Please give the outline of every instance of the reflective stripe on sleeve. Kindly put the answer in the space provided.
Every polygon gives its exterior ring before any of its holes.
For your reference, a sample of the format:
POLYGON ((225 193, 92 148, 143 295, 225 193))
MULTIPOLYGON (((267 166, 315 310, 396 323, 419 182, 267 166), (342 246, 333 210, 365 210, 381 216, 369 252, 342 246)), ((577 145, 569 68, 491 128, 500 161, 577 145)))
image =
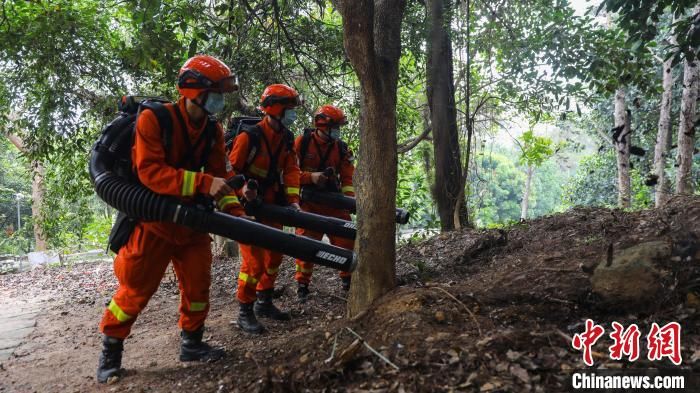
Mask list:
POLYGON ((227 195, 229 196, 225 196, 218 201, 218 204, 219 210, 224 210, 227 206, 232 205, 240 205, 240 203, 237 197, 233 195, 227 195))
POLYGON ((299 187, 287 187, 287 195, 291 195, 298 196, 300 192, 300 191, 299 187))
POLYGON ((350 192, 354 193, 354 186, 349 185, 341 187, 341 192, 343 193, 350 192))
POLYGON ((304 268, 299 265, 296 265, 296 271, 299 272, 306 274, 309 274, 313 272, 313 268, 304 268))
POLYGON ((196 172, 188 171, 184 171, 183 177, 182 190, 182 196, 193 196, 195 189, 195 184, 196 172))
POLYGON ((266 178, 267 176, 268 171, 264 169, 258 167, 254 165, 250 165, 249 170, 251 173, 261 178, 266 178))
POLYGON ((207 305, 207 302, 191 302, 189 307, 190 311, 195 312, 204 311, 207 305))
POLYGON ((112 299, 109 304, 107 308, 114 316, 119 322, 125 322, 132 318, 129 314, 125 313, 117 304, 114 300, 115 299, 112 299))

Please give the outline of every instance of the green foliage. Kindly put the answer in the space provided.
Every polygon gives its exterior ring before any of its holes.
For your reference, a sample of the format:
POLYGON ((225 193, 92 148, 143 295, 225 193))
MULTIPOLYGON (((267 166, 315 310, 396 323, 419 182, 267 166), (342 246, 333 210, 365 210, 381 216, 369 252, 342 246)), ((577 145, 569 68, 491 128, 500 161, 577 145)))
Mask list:
MULTIPOLYGON (((576 173, 564 187, 563 203, 565 207, 584 206, 596 206, 612 208, 617 207, 617 171, 615 154, 613 150, 609 150, 603 154, 595 154, 583 158, 576 173)), ((630 171, 632 187, 632 209, 639 209, 653 206, 653 199, 649 187, 644 184, 646 176, 636 168, 630 171)))
POLYGON ((646 53, 646 48, 657 37, 660 22, 669 9, 677 21, 673 26, 672 35, 676 37, 677 43, 668 45, 667 57, 674 56, 674 65, 678 63, 684 56, 692 60, 698 57, 700 53, 700 15, 694 13, 693 7, 698 7, 697 0, 644 0, 636 1, 614 0, 604 0, 598 10, 604 8, 608 11, 619 15, 618 22, 621 28, 629 34, 628 40, 637 55, 646 53))
POLYGON ((31 221, 31 182, 26 160, 22 158, 14 146, 5 138, 0 138, 0 254, 17 253, 27 249, 33 239, 31 221), (19 199, 21 228, 17 228, 17 193, 23 196, 19 199))
POLYGON ((480 159, 479 167, 481 172, 479 178, 473 177, 470 182, 475 189, 471 192, 474 196, 472 209, 475 213, 475 223, 479 226, 490 226, 494 224, 500 224, 519 220, 520 214, 520 203, 522 191, 525 183, 525 176, 508 157, 494 152, 489 156, 485 156, 480 159), (483 188, 478 187, 482 182, 486 183, 483 188))
POLYGON ((528 217, 537 217, 558 212, 563 211, 562 200, 563 189, 564 183, 569 175, 552 159, 543 163, 535 172, 532 182, 532 189, 529 202, 529 210, 528 217))
POLYGON ((537 167, 541 165, 553 155, 555 151, 553 147, 553 141, 549 138, 534 135, 533 130, 528 130, 521 135, 519 145, 520 143, 521 151, 520 162, 528 166, 537 167))

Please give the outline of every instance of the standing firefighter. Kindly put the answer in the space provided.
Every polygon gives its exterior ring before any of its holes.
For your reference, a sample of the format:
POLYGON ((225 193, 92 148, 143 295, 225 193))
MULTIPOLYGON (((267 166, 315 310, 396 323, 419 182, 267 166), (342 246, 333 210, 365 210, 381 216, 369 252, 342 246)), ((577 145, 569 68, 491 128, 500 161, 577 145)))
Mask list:
MULTIPOLYGON (((234 172, 256 180, 259 186, 254 190, 244 186, 241 192, 248 202, 260 197, 264 203, 286 205, 299 210, 299 183, 300 172, 293 144, 293 134, 288 130, 296 118, 295 108, 300 105, 300 97, 294 88, 281 84, 274 84, 266 87, 261 97, 260 108, 266 116, 255 126, 239 134, 234 141, 229 157, 234 172)), ((240 244, 242 262, 238 278, 237 298, 240 304, 238 324, 247 333, 260 334, 264 329, 255 316, 279 320, 290 320, 290 314, 279 310, 273 303, 273 289, 283 255, 258 247, 240 244)), ((283 225, 270 221, 262 223, 281 229, 283 225)))
MULTIPOLYGON (((188 59, 179 71, 178 88, 181 97, 175 104, 161 104, 157 109, 143 107, 136 120, 132 153, 133 169, 140 182, 155 193, 189 201, 198 196, 213 197, 220 210, 239 215, 242 211, 239 201, 224 179, 228 176, 222 127, 207 115, 222 111, 224 103, 223 93, 235 91, 238 87, 230 70, 222 61, 210 56, 199 55, 188 59)), ((138 222, 114 261, 114 271, 119 283, 118 290, 107 306, 100 325, 104 338, 97 374, 98 381, 103 382, 120 374, 123 343, 137 317, 158 287, 168 265, 171 260, 179 282, 180 292, 181 361, 215 360, 223 356, 223 351, 202 342, 205 321, 209 308, 209 293, 212 256, 209 235, 173 223, 161 222, 138 222)))
MULTIPOLYGON (((353 155, 347 144, 340 139, 340 126, 347 124, 346 117, 341 109, 331 105, 324 105, 317 109, 314 115, 314 123, 315 129, 307 129, 304 134, 296 139, 295 146, 302 172, 301 177, 301 185, 315 187, 322 191, 341 192, 348 196, 354 196, 353 177, 354 170, 353 155)), ((304 302, 308 296, 313 269, 313 264, 297 259, 295 279, 298 283, 297 293, 300 301, 304 302)), ((325 206, 310 202, 304 202, 301 207, 304 211, 337 218, 347 221, 351 220, 350 213, 346 210, 325 206)), ((331 243, 336 246, 352 250, 354 245, 353 240, 335 236, 329 236, 331 243)), ((320 240, 323 234, 298 227, 297 234, 320 240)), ((350 272, 340 272, 342 288, 348 291, 350 284, 351 276, 350 272)))

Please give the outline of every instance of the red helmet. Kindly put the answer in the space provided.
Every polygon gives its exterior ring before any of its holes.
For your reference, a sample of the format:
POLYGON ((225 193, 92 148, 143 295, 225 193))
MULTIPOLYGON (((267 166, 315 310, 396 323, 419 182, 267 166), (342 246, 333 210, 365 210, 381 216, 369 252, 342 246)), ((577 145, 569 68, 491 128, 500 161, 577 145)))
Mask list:
POLYGON ((206 55, 196 55, 186 61, 179 71, 178 82, 178 90, 181 95, 190 99, 194 99, 204 91, 214 91, 224 93, 228 93, 238 90, 238 85, 236 77, 232 74, 228 66, 218 59, 214 57, 206 55))
POLYGON ((260 99, 260 109, 265 113, 279 118, 287 108, 294 108, 301 105, 302 101, 297 91, 293 88, 283 84, 274 84, 266 87, 260 99))
POLYGON ((331 128, 329 127, 344 125, 348 123, 345 115, 343 111, 339 108, 335 106, 331 105, 324 105, 319 107, 314 114, 314 124, 316 128, 331 128))

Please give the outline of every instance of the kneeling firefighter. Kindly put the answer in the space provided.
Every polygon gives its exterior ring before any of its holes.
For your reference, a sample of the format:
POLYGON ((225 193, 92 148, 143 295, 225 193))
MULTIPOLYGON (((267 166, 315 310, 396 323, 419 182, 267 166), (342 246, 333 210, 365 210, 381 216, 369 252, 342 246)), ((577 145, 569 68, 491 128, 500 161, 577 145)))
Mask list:
MULTIPOLYGON (((155 193, 189 201, 198 196, 216 199, 219 210, 235 215, 242 215, 243 211, 235 193, 226 183, 228 172, 222 127, 208 115, 222 111, 224 103, 223 94, 235 91, 238 87, 229 67, 212 56, 198 55, 187 60, 179 71, 178 88, 181 98, 175 103, 165 103, 149 106, 142 105, 134 127, 134 139, 131 154, 134 174, 143 185, 155 193)), ((118 290, 106 307, 99 329, 105 335, 97 372, 98 381, 103 382, 120 374, 124 338, 128 336, 136 319, 158 287, 168 265, 172 261, 179 282, 181 343, 180 361, 215 360, 224 355, 221 349, 211 347, 202 341, 205 320, 209 309, 209 293, 212 258, 209 235, 171 222, 137 222, 115 259, 114 271, 119 283, 118 290)))
MULTIPOLYGON (((306 129, 303 135, 296 138, 295 145, 301 170, 301 186, 306 187, 313 187, 320 191, 341 192, 345 195, 354 197, 353 176, 354 171, 353 154, 346 143, 340 139, 340 127, 347 124, 346 116, 340 108, 330 105, 325 105, 318 108, 314 115, 314 129, 306 129)), ((299 300, 303 302, 307 299, 314 265, 301 260, 297 259, 295 278, 298 284, 297 292, 299 300)), ((349 211, 335 206, 327 206, 303 200, 301 206, 304 211, 349 221, 351 220, 349 211)), ((351 250, 354 246, 354 241, 343 237, 328 235, 332 245, 351 250)), ((298 227, 297 234, 320 240, 324 234, 298 227)), ((339 272, 343 290, 349 290, 351 277, 351 272, 339 272)))
MULTIPOLYGON (((262 120, 254 126, 237 135, 229 155, 230 162, 235 174, 242 174, 249 179, 256 179, 257 189, 249 188, 247 184, 240 190, 245 200, 252 202, 258 198, 266 203, 287 206, 299 210, 299 190, 300 172, 293 144, 293 135, 289 129, 296 119, 295 108, 301 104, 300 97, 296 90, 284 84, 274 84, 265 88, 260 101, 260 108, 265 114, 262 120)), ((273 294, 275 282, 283 256, 282 254, 251 245, 240 244, 242 261, 238 279, 237 298, 240 304, 238 323, 241 329, 249 333, 261 334, 264 329, 255 316, 279 320, 290 320, 290 313, 279 310, 273 303, 273 294)), ((264 220, 263 224, 281 229, 282 225, 278 223, 264 220)))

